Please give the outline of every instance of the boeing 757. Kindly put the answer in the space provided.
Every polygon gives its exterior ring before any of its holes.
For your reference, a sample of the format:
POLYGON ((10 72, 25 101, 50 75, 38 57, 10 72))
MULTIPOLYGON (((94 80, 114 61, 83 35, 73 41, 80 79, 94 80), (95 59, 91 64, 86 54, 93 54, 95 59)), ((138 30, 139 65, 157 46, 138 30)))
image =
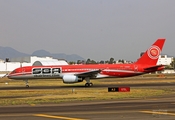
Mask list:
POLYGON ((89 80, 92 79, 99 78, 120 77, 129 77, 136 76, 152 72, 164 70, 164 65, 157 65, 157 62, 165 41, 165 39, 161 38, 156 41, 139 59, 135 62, 131 64, 93 64, 73 65, 68 65, 38 66, 31 66, 21 67, 14 70, 7 76, 9 79, 20 80, 24 80, 26 83, 26 87, 29 87, 28 82, 28 80, 35 79, 51 79, 62 78, 63 82, 68 84, 81 82, 85 80, 86 81, 85 86, 93 86, 93 83, 89 80))

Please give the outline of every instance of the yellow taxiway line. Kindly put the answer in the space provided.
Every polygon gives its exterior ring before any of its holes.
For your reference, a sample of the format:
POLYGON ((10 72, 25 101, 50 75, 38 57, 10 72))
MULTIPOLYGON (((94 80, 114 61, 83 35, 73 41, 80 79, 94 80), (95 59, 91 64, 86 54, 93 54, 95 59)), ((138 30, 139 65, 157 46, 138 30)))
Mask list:
POLYGON ((43 114, 34 114, 34 116, 42 117, 51 118, 59 119, 68 120, 87 120, 87 119, 73 118, 61 116, 56 116, 43 114))
POLYGON ((139 112, 152 114, 167 115, 170 115, 175 116, 175 113, 172 113, 160 111, 141 111, 139 112))

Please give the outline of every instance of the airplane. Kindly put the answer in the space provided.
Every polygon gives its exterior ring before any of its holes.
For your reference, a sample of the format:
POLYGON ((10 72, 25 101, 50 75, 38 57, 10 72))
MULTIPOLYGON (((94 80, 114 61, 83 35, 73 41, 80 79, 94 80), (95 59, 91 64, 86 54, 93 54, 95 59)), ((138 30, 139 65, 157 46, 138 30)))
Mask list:
POLYGON ((73 65, 62 65, 42 66, 27 66, 18 68, 14 70, 9 74, 6 76, 10 79, 19 80, 24 80, 26 83, 26 87, 29 87, 28 80, 37 79, 51 79, 62 78, 63 82, 68 84, 81 82, 86 81, 85 86, 88 87, 93 86, 93 83, 89 80, 92 79, 99 78, 103 78, 118 77, 116 78, 123 77, 129 77, 136 76, 152 72, 159 71, 163 70, 166 67, 163 65, 157 65, 157 63, 158 59, 163 47, 165 40, 164 38, 161 38, 155 41, 155 42, 136 62, 128 64, 93 64, 73 65))

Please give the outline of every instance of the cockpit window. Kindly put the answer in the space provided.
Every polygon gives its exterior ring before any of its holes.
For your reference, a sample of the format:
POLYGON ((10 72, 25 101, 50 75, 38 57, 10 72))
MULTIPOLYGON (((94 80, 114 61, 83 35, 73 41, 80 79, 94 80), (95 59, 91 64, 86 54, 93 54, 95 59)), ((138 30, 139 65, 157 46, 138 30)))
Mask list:
POLYGON ((14 70, 11 72, 12 74, 16 73, 16 70, 14 70))

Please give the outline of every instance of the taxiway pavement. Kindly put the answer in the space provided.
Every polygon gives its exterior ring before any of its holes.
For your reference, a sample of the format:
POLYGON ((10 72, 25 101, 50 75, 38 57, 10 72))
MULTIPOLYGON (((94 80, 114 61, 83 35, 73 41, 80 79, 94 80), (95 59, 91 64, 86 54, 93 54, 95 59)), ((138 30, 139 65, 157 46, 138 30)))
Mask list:
POLYGON ((1 105, 0 114, 0 120, 33 120, 48 120, 52 119, 65 120, 129 120, 163 120, 174 120, 175 118, 175 95, 167 95, 165 96, 148 98, 146 99, 134 99, 120 100, 98 101, 78 102, 66 103, 47 105, 25 106, 14 106, 2 107, 1 105))

